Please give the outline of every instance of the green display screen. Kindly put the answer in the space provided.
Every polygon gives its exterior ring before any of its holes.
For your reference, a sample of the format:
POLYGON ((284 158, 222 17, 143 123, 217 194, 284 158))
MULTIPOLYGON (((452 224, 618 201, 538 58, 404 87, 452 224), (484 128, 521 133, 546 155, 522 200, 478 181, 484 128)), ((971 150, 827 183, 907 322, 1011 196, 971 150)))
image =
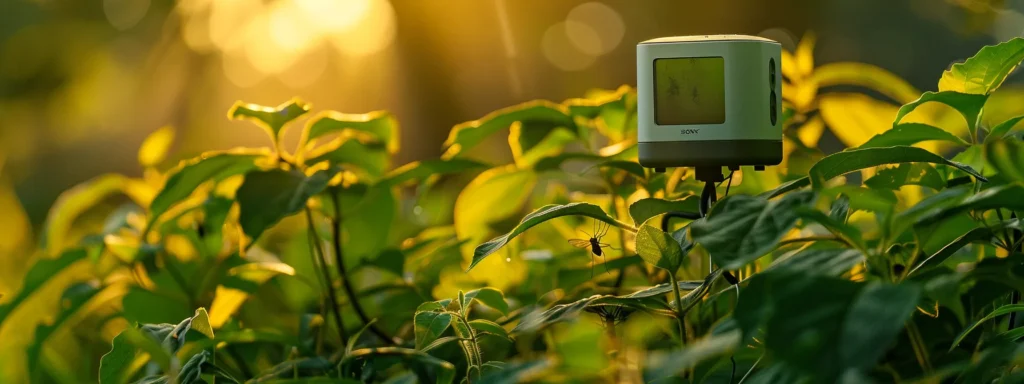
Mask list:
POLYGON ((655 93, 655 120, 658 125, 722 124, 725 120, 725 106, 724 59, 720 57, 697 57, 693 58, 674 58, 656 59, 654 63, 655 93))

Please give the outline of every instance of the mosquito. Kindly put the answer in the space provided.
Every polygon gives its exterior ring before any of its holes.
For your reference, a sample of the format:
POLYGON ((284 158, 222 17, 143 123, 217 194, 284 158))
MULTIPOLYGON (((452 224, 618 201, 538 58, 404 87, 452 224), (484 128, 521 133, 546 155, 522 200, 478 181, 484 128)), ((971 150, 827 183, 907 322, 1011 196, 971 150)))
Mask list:
MULTIPOLYGON (((610 249, 617 250, 617 249, 608 244, 600 242, 601 238, 605 236, 609 230, 611 225, 602 221, 599 221, 595 219, 594 224, 593 234, 581 231, 589 237, 588 239, 568 239, 569 244, 575 247, 585 249, 590 248, 592 260, 592 279, 593 277, 593 267, 596 263, 594 255, 603 257, 604 253, 603 249, 610 249)), ((607 273, 607 266, 605 266, 606 271, 607 273)))

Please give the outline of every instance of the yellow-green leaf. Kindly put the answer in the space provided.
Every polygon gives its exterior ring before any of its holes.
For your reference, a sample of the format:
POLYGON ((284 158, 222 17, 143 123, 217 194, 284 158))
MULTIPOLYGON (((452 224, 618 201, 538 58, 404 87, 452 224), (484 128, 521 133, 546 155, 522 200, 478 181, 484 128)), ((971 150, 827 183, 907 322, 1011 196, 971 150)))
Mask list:
POLYGON ((246 103, 238 101, 228 110, 228 119, 238 119, 249 120, 266 131, 272 139, 276 149, 281 134, 288 123, 308 112, 312 106, 297 98, 293 99, 276 107, 271 107, 246 103))
POLYGON ((332 111, 326 111, 317 114, 307 123, 305 137, 300 145, 304 145, 320 137, 334 133, 340 133, 346 130, 351 130, 370 133, 377 139, 385 142, 388 153, 397 153, 400 147, 399 126, 397 119, 387 111, 376 111, 360 114, 349 114, 332 111))
POLYGON ((224 324, 245 301, 251 293, 255 292, 258 287, 273 277, 281 275, 294 276, 295 270, 287 264, 276 262, 260 262, 246 264, 232 268, 228 271, 227 276, 222 285, 218 286, 209 312, 208 319, 211 334, 213 328, 218 328, 224 324))
POLYGON ((173 142, 175 135, 175 131, 173 127, 169 126, 165 126, 157 130, 151 134, 145 139, 140 147, 138 154, 139 163, 144 167, 152 167, 157 165, 164 160, 173 142))
POLYGON ((519 122, 526 124, 545 124, 550 126, 575 127, 566 107, 549 101, 537 100, 501 109, 493 112, 480 119, 459 124, 452 128, 448 138, 444 144, 445 152, 442 158, 449 159, 467 151, 481 142, 488 137, 502 129, 509 127, 514 123, 519 122))
POLYGON ((951 91, 972 94, 986 95, 996 90, 1010 73, 1024 60, 1024 39, 1018 37, 1002 43, 981 48, 976 54, 962 63, 955 64, 948 70, 943 73, 938 85, 939 91, 951 91))

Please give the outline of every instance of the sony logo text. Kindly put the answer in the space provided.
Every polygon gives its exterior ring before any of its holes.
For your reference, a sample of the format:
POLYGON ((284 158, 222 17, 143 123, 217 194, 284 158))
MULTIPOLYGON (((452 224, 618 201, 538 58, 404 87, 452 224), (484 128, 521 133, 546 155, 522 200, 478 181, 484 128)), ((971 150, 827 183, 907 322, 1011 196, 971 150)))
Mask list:
POLYGON ((699 129, 682 129, 681 132, 681 134, 686 135, 693 134, 697 134, 699 131, 699 129))

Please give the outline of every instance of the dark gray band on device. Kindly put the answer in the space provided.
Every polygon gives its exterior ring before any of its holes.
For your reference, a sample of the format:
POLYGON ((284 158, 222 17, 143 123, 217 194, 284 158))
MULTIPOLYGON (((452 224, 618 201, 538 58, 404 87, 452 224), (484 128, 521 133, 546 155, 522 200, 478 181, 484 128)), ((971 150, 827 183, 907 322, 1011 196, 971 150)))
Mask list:
POLYGON ((703 141, 638 142, 639 161, 644 167, 653 168, 719 166, 769 166, 779 164, 782 159, 783 145, 781 140, 707 140, 703 141), (684 157, 686 162, 680 162, 684 157), (686 153, 680 157, 679 153, 686 153))

